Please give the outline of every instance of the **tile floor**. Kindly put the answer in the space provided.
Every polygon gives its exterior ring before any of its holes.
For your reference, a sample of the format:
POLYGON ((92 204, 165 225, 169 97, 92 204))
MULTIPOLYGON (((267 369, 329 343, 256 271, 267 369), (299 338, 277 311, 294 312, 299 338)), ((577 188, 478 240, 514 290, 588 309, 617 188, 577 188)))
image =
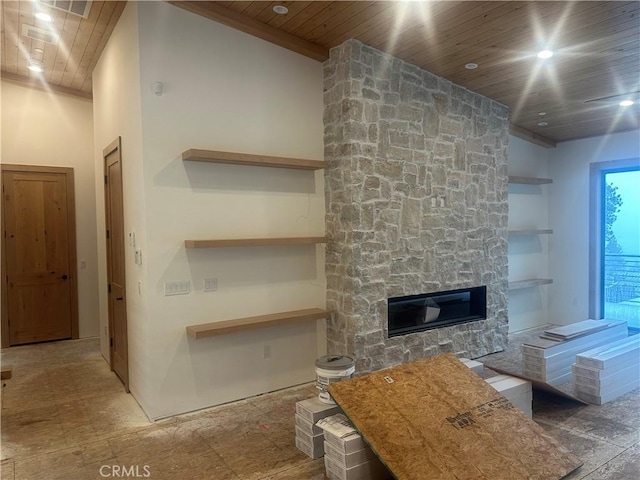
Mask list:
MULTIPOLYGON (((99 343, 96 338, 12 348, 2 352, 2 362, 14 366, 14 377, 3 388, 1 408, 2 419, 1 480, 85 480, 109 478, 131 478, 207 480, 248 479, 291 480, 324 479, 323 460, 310 460, 293 446, 295 401, 315 395, 313 383, 211 409, 153 423, 149 422, 133 398, 127 394, 99 354, 99 343)), ((640 472, 640 395, 636 391, 602 407, 584 406, 559 397, 536 393, 534 400, 534 419, 586 463, 567 478, 593 480, 616 480, 637 479, 640 472)), ((498 361, 503 354, 478 359, 498 361)))

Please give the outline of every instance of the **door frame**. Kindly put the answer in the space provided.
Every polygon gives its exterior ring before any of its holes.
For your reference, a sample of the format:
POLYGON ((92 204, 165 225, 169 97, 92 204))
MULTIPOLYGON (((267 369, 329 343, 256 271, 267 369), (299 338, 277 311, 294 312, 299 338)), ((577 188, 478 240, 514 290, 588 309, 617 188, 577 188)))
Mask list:
MULTIPOLYGON (((108 331, 109 349, 109 363, 111 371, 115 371, 114 366, 114 344, 113 340, 115 332, 115 326, 111 303, 111 293, 109 289, 107 296, 108 331)), ((107 158, 113 153, 117 151, 119 155, 119 160, 122 174, 122 158, 121 137, 119 136, 103 149, 103 173, 106 184, 107 178, 107 158)), ((130 392, 129 381, 128 320, 126 294, 126 273, 123 282, 123 286, 125 294, 125 315, 124 322, 125 336, 127 345, 126 366, 126 377, 124 380, 117 375, 123 383, 126 392, 130 392)), ((110 210, 109 192, 108 188, 104 187, 105 209, 105 234, 109 226, 110 210)), ((106 246, 107 274, 107 284, 110 285, 111 281, 111 256, 108 243, 106 246)), ((126 272, 126 265, 125 258, 123 258, 123 267, 126 272)), ((124 212, 119 212, 122 216, 124 221, 124 212)), ((124 178, 121 174, 121 182, 124 178)), ((122 200, 124 206, 124 197, 122 200)), ((124 195, 124 190, 121 188, 124 195)))
MULTIPOLYGON (((0 170, 2 177, 2 185, 4 185, 4 172, 19 172, 54 174, 64 174, 66 178, 67 192, 68 243, 69 253, 69 273, 70 305, 72 339, 79 339, 79 333, 77 262, 75 198, 74 171, 73 167, 62 167, 31 165, 7 164, 0 164, 0 170)), ((1 264, 3 275, 1 286, 2 303, 1 312, 1 348, 9 348, 8 286, 8 278, 6 274, 6 258, 5 241, 1 241, 1 264)), ((5 202, 2 201, 2 229, 4 240, 5 224, 5 202)))

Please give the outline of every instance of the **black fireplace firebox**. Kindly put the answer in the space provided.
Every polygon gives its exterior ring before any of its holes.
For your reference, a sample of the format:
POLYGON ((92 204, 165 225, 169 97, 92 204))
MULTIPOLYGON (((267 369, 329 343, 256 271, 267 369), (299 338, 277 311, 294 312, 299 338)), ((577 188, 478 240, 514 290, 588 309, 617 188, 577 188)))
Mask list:
POLYGON ((476 287, 392 298, 388 298, 388 337, 396 336, 459 324, 486 319, 486 286, 476 287))

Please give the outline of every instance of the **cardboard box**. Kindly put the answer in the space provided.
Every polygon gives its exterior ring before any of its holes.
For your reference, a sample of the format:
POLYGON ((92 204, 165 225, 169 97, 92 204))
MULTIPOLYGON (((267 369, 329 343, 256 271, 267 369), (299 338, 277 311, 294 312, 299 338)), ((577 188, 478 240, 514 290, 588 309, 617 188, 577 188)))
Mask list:
POLYGON ((324 446, 322 445, 317 448, 310 444, 305 443, 301 438, 297 437, 295 439, 295 444, 298 449, 308 456, 313 459, 317 459, 323 457, 324 453, 324 446))
POLYGON ((322 435, 323 432, 321 428, 307 420, 303 417, 296 413, 295 416, 295 425, 299 427, 306 433, 310 435, 322 435))
POLYGON ((371 448, 366 448, 347 454, 341 451, 336 447, 325 441, 324 444, 324 451, 326 456, 340 464, 344 468, 349 468, 373 459, 377 459, 371 448))
POLYGON ((324 436, 326 442, 339 451, 345 454, 349 454, 369 447, 364 441, 360 434, 356 433, 351 434, 343 438, 336 436, 325 431, 324 436))
POLYGON ((311 435, 307 433, 299 427, 295 426, 296 438, 300 438, 304 442, 311 445, 315 448, 321 447, 324 441, 324 436, 322 433, 318 435, 311 435))
POLYGON ((314 424, 319 420, 326 417, 341 412, 340 408, 336 405, 332 405, 321 402, 317 397, 313 397, 306 400, 300 401, 296 403, 296 414, 300 415, 304 419, 314 424))
POLYGON ((330 480, 385 480, 391 478, 391 475, 382 463, 378 459, 374 459, 349 468, 344 467, 330 457, 326 456, 324 457, 326 473, 330 480))

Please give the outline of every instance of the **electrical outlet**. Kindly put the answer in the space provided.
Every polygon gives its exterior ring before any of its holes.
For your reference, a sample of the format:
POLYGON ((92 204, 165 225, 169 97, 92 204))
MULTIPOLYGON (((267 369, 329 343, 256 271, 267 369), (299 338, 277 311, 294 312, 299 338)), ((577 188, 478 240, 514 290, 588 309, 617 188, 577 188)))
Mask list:
POLYGON ((263 358, 266 359, 271 358, 272 354, 271 349, 271 345, 264 345, 263 358))
POLYGON ((205 278, 204 281, 204 291, 207 292, 212 292, 217 290, 218 286, 218 282, 217 278, 205 278))
POLYGON ((164 294, 165 296, 190 294, 190 283, 189 279, 184 281, 180 281, 166 282, 164 284, 164 294))

